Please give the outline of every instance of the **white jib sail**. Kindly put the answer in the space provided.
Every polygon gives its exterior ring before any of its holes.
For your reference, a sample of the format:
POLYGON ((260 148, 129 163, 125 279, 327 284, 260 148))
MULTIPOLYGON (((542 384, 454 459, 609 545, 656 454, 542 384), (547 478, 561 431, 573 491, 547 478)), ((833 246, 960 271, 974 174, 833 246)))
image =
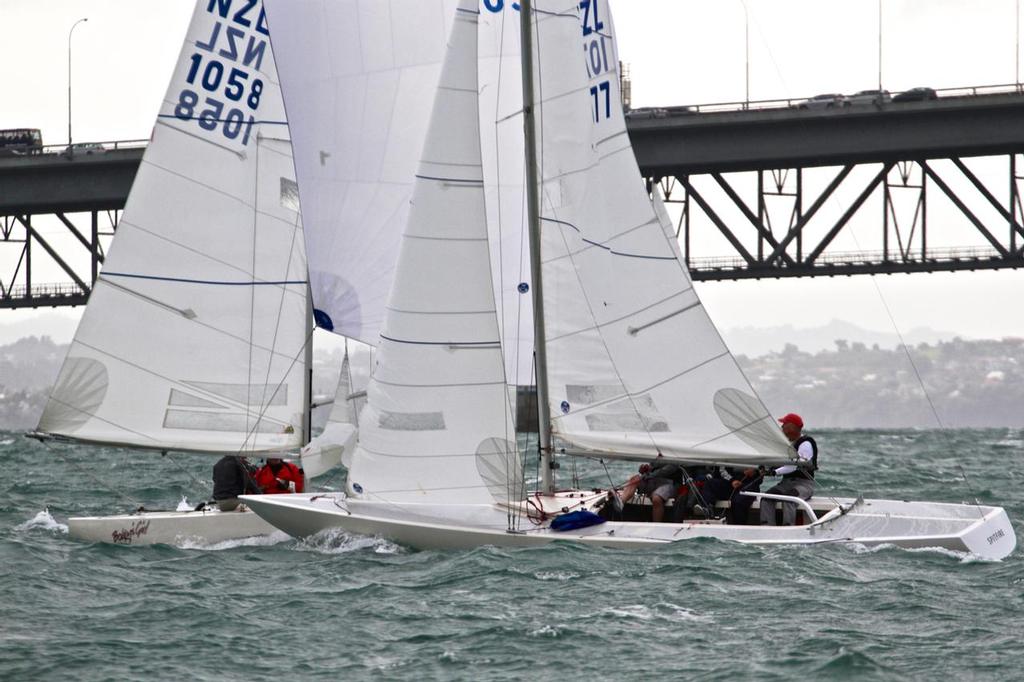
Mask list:
POLYGON ((462 0, 457 10, 416 181, 408 223, 402 238, 397 270, 365 407, 360 420, 360 438, 348 479, 349 494, 396 502, 451 503, 488 504, 522 494, 492 286, 482 172, 478 113, 477 42, 478 11, 475 0, 462 0))
POLYGON ((626 131, 620 96, 617 49, 607 0, 537 0, 536 13, 539 115, 541 123, 541 221, 552 431, 576 447, 650 455, 660 452, 696 461, 747 463, 787 461, 793 454, 776 423, 748 383, 701 304, 671 236, 667 234, 644 187, 626 131))
POLYGON ((266 451, 299 446, 303 428, 307 287, 305 255, 288 130, 262 4, 199 1, 174 74, 116 234, 39 425, 40 431, 91 441, 147 447, 222 452, 266 451))
POLYGON ((331 411, 323 431, 300 450, 300 458, 305 475, 310 478, 319 476, 340 464, 350 465, 357 438, 358 400, 352 397, 352 378, 349 355, 346 347, 334 400, 331 411))

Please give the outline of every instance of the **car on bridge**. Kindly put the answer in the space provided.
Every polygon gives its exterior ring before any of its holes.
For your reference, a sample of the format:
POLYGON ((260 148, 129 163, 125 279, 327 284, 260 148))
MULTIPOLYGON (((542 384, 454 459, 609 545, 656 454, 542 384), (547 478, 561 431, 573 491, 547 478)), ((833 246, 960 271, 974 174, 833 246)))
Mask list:
POLYGON ((915 87, 899 93, 893 96, 892 101, 897 102, 903 102, 926 101, 937 99, 937 93, 933 88, 927 87, 915 87))
POLYGON ((851 105, 861 105, 868 104, 878 106, 891 102, 893 98, 888 90, 880 89, 860 90, 848 98, 851 105))
POLYGON ((91 142, 85 142, 81 143, 73 143, 65 149, 65 153, 69 155, 82 154, 90 154, 105 153, 107 150, 105 146, 101 143, 91 142))
POLYGON ((850 100, 844 95, 836 93, 820 94, 802 102, 797 105, 799 109, 811 110, 832 109, 850 106, 850 100))

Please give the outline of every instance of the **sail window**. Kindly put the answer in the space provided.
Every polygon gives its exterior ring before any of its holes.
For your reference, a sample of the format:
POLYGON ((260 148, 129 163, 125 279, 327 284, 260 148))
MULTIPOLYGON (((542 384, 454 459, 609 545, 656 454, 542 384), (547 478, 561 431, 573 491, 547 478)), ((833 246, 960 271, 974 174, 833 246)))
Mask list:
POLYGON ((172 406, 191 407, 218 408, 224 409, 224 406, 199 397, 181 391, 176 389, 171 389, 168 405, 172 406))
POLYGON ((170 409, 165 413, 164 427, 170 429, 224 432, 277 434, 286 432, 287 426, 264 418, 257 423, 257 416, 233 413, 202 412, 198 411, 170 409))
POLYGON ((299 194, 297 182, 288 178, 280 177, 280 202, 282 207, 296 212, 300 212, 299 194))
POLYGON ((588 427, 591 431, 630 431, 653 432, 669 432, 668 421, 660 412, 649 394, 644 394, 628 399, 621 399, 600 407, 585 416, 588 427))
POLYGON ((388 430, 405 431, 419 431, 442 430, 446 428, 442 412, 428 412, 408 413, 381 411, 379 419, 380 428, 388 430))
POLYGON ((571 385, 566 385, 566 395, 570 404, 583 405, 590 405, 607 401, 622 396, 625 391, 622 385, 571 385))
POLYGON ((668 432, 669 428, 666 420, 659 415, 649 415, 639 414, 635 413, 608 413, 590 414, 586 416, 587 427, 592 431, 606 431, 661 432, 668 432))
POLYGON ((190 386, 228 400, 245 405, 251 403, 266 406, 284 406, 288 404, 288 385, 277 386, 258 384, 251 385, 247 384, 234 384, 192 381, 194 382, 185 382, 190 386))

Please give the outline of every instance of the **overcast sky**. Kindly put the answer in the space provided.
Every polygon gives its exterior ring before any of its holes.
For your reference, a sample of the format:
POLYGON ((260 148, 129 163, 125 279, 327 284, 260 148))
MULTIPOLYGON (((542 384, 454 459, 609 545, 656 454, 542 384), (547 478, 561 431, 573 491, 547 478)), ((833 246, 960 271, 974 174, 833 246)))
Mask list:
MULTIPOLYGON (((39 127, 47 143, 67 142, 68 31, 79 17, 90 19, 75 29, 73 40, 73 131, 76 142, 148 138, 194 5, 191 0, 0 0, 0 128, 39 127)), ((1024 271, 878 277, 824 278, 701 284, 699 290, 717 324, 723 328, 782 325, 813 326, 838 317, 868 328, 892 331, 879 289, 902 332, 925 325, 971 337, 1024 336, 1024 271)), ((632 70, 634 106, 690 104, 744 100, 745 91, 744 3, 739 0, 613 0, 621 55, 632 70)), ((871 0, 746 0, 750 32, 750 94, 752 99, 797 98, 825 92, 852 92, 878 85, 879 26, 878 3, 871 0)), ((937 88, 1014 83, 1016 76, 1016 0, 882 0, 882 82, 890 91, 925 85, 937 88)), ((844 249, 870 240, 873 225, 860 220, 844 249)), ((951 232, 944 242, 961 247, 980 243, 970 232, 951 232)), ((992 163, 993 187, 1006 189, 1005 172, 998 176, 1000 166, 992 163)), ((34 313, 1 311, 0 324, 34 313)), ((9 262, 0 255, 0 275, 9 276, 9 262)), ((700 255, 733 255, 725 249, 700 255)), ((943 221, 929 217, 938 232, 943 221)))

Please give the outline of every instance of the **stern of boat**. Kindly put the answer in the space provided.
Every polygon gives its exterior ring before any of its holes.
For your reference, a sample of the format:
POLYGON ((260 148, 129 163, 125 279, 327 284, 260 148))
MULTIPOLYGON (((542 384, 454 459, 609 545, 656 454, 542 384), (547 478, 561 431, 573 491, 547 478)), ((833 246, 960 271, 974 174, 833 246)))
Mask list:
POLYGON ((968 550, 973 554, 989 560, 1000 560, 1010 555, 1016 547, 1016 536, 1012 525, 1004 509, 1000 507, 985 507, 984 517, 963 532, 962 539, 968 550))

